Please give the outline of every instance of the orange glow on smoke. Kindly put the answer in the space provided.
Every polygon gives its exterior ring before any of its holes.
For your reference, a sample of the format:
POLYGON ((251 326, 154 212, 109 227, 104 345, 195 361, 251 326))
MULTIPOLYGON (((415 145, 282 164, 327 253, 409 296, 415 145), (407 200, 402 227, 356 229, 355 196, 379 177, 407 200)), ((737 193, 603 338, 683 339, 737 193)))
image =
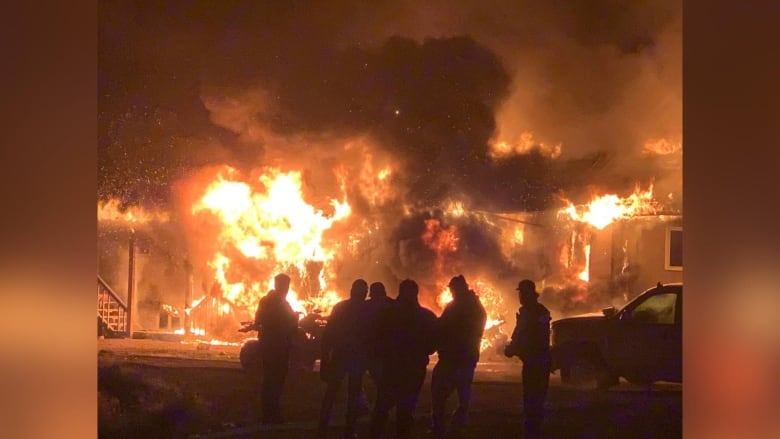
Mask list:
POLYGON ((382 165, 372 152, 370 152, 365 145, 349 144, 346 149, 359 148, 362 152, 363 159, 358 177, 359 183, 359 189, 362 196, 373 206, 384 204, 394 199, 396 195, 393 189, 392 181, 394 173, 394 169, 392 165, 382 165))
POLYGON ((489 155, 493 160, 498 160, 517 155, 527 154, 534 150, 547 157, 556 158, 561 155, 562 148, 561 144, 551 145, 536 141, 532 132, 524 132, 514 141, 494 141, 490 143, 489 155))

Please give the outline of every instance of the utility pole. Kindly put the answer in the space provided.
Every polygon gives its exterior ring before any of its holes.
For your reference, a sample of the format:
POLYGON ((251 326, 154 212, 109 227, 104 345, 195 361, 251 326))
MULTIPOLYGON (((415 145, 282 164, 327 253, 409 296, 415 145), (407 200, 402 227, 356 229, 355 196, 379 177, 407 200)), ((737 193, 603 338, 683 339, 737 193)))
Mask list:
POLYGON ((192 291, 193 285, 192 270, 192 266, 188 259, 184 259, 184 265, 186 280, 186 287, 184 299, 184 314, 183 325, 185 337, 190 334, 191 326, 191 317, 190 315, 192 303, 192 291))
POLYGON ((133 319, 134 297, 135 282, 134 278, 135 252, 135 232, 131 228, 131 232, 129 240, 128 278, 127 299, 127 337, 132 339, 133 329, 133 319))

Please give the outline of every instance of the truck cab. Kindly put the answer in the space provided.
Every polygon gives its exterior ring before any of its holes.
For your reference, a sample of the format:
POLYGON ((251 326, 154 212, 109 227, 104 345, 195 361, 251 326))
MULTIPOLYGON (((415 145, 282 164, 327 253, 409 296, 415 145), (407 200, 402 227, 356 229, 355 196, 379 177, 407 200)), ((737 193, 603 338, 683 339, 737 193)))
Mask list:
POLYGON ((605 388, 618 382, 619 377, 625 377, 630 383, 647 384, 657 381, 682 382, 682 283, 664 284, 660 283, 654 287, 646 290, 619 310, 606 307, 601 313, 564 318, 553 321, 551 339, 554 371, 560 369, 563 383, 578 385, 594 382, 598 387, 605 388))

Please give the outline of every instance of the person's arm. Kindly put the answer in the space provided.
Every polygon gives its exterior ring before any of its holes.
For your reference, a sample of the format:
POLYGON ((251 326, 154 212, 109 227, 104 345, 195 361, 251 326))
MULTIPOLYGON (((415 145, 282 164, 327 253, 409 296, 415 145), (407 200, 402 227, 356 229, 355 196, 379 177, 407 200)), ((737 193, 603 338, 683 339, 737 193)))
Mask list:
POLYGON ((336 306, 331 313, 323 329, 320 348, 321 348, 320 365, 320 377, 324 382, 328 382, 333 378, 332 375, 331 365, 334 340, 336 326, 339 322, 338 306, 336 306))
POLYGON ((334 330, 339 318, 338 313, 338 307, 335 307, 328 318, 322 333, 321 349, 322 353, 322 359, 326 358, 329 354, 333 344, 334 330))
POLYGON ((261 327, 261 323, 263 308, 263 301, 259 299, 255 315, 254 323, 251 327, 251 329, 259 331, 261 327))
POLYGON ((505 356, 510 357, 515 356, 519 356, 522 350, 523 346, 523 338, 526 331, 525 325, 520 313, 518 312, 516 315, 516 325, 513 331, 510 342, 505 348, 505 356))
POLYGON ((484 334, 485 327, 487 319, 487 314, 485 309, 480 302, 479 307, 479 316, 478 323, 479 321, 478 334, 478 338, 482 338, 484 334))
POLYGON ((291 336, 295 335, 298 331, 299 327, 298 323, 299 321, 299 313, 295 312, 289 304, 285 300, 285 304, 289 314, 289 320, 288 325, 289 325, 288 329, 291 336))

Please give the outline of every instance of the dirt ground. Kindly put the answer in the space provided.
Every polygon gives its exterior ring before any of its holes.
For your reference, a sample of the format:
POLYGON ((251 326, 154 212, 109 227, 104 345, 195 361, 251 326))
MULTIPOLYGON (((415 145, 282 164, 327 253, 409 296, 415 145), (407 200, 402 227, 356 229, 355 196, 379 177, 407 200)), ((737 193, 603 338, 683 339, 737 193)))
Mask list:
MULTIPOLYGON (((98 340, 98 375, 99 438, 313 438, 324 386, 316 371, 291 370, 282 400, 286 424, 274 427, 260 426, 257 415, 259 379, 242 369, 238 357, 239 347, 150 340, 106 340, 98 340)), ((561 384, 559 375, 552 374, 547 403, 546 438, 674 438, 682 436, 682 386, 675 384, 657 383, 650 389, 637 387, 625 382, 605 392, 573 389, 561 384)), ((522 425, 521 361, 495 357, 479 363, 474 383, 469 425, 464 435, 468 438, 523 438, 522 425)), ((423 387, 417 413, 416 437, 426 438, 430 407, 430 372, 423 387)), ((338 437, 343 424, 344 398, 343 394, 334 411, 333 438, 338 437)), ((370 379, 366 379, 365 391, 371 401, 375 391, 370 379)), ((363 417, 359 429, 359 434, 365 434, 368 417, 363 417)), ((454 410, 455 396, 449 403, 454 410)))

